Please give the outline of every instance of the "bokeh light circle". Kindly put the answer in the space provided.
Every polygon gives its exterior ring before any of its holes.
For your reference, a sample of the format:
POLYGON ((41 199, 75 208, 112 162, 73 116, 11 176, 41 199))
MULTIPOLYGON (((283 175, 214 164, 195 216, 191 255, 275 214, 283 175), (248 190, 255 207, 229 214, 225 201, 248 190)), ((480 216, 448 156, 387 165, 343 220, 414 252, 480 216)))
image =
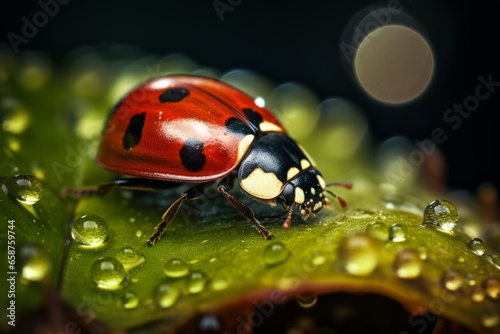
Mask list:
POLYGON ((380 27, 367 35, 359 45, 354 60, 354 69, 357 80, 363 89, 376 100, 390 104, 402 104, 413 100, 423 93, 431 81, 434 70, 434 59, 431 47, 422 35, 415 30, 401 25, 389 25, 380 27))

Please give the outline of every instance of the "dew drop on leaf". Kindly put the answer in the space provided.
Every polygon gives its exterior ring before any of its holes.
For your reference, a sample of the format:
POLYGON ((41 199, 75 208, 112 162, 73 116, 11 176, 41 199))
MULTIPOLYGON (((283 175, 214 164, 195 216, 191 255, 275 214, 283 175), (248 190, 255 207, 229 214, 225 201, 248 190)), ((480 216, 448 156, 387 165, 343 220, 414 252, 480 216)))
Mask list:
POLYGON ((169 282, 165 282, 160 284, 155 288, 154 293, 154 299, 157 305, 161 308, 168 308, 172 306, 176 303, 180 296, 180 290, 178 286, 173 284, 169 282))
POLYGON ((164 273, 167 277, 176 278, 182 277, 187 275, 189 272, 189 268, 187 264, 183 261, 179 259, 175 258, 174 258, 167 261, 164 266, 164 273))
POLYGON ((483 288, 479 286, 477 286, 472 289, 471 297, 474 302, 481 302, 483 301, 485 296, 483 288))
POLYGON ((13 177, 8 177, 3 180, 2 188, 5 193, 9 194, 13 197, 20 202, 25 204, 32 205, 39 201, 41 199, 42 191, 42 185, 39 180, 34 177, 35 176, 21 174, 13 177))
POLYGON ((108 229, 106 221, 98 215, 83 215, 74 222, 72 226, 71 233, 73 240, 82 245, 86 246, 95 247, 100 246, 104 243, 108 236, 108 229))
POLYGON ((459 270, 455 269, 448 269, 446 270, 445 270, 442 276, 442 283, 444 288, 451 291, 456 291, 464 287, 465 285, 465 277, 463 273, 459 270))
POLYGON ((484 312, 481 317, 481 323, 483 326, 487 328, 491 328, 497 326, 500 322, 500 316, 498 311, 494 308, 490 308, 485 311, 484 312))
POLYGON ((280 264, 284 262, 288 259, 291 254, 286 245, 280 242, 273 242, 265 247, 263 255, 264 257, 264 261, 268 266, 272 266, 280 264))
POLYGON ((198 271, 192 271, 187 279, 186 284, 187 289, 189 293, 193 294, 197 294, 202 292, 205 288, 208 281, 208 277, 207 276, 204 272, 198 271))
POLYGON ((405 279, 412 279, 417 277, 421 275, 423 263, 420 257, 419 252, 413 249, 402 249, 397 253, 393 262, 393 269, 397 277, 405 279))
POLYGON ((118 261, 119 261, 123 264, 124 268, 128 271, 137 267, 143 263, 145 262, 145 260, 144 256, 131 247, 124 247, 118 252, 116 257, 118 261))
POLYGON ((424 261, 426 260, 428 256, 428 252, 426 247, 422 245, 417 247, 417 248, 418 253, 419 251, 420 259, 424 261))
POLYGON ((100 289, 107 290, 116 290, 121 288, 121 284, 124 280, 126 276, 126 272, 124 266, 116 258, 108 257, 104 257, 94 262, 91 268, 91 277, 93 281, 100 289))
POLYGON ((52 266, 50 257, 46 250, 40 246, 33 244, 26 244, 21 247, 20 252, 20 260, 22 267, 21 273, 23 278, 29 281, 41 281, 46 277, 52 266))
POLYGON ((489 262, 496 266, 499 270, 500 268, 500 256, 499 256, 495 254, 490 254, 486 256, 489 262))
POLYGON ((0 120, 3 130, 12 134, 17 135, 23 133, 28 127, 31 122, 31 118, 29 113, 27 109, 23 106, 21 102, 15 98, 11 97, 4 97, 0 102, 0 120))
POLYGON ((379 240, 384 241, 388 240, 389 236, 388 226, 384 223, 379 221, 375 221, 367 226, 367 232, 373 237, 379 240))
POLYGON ((478 255, 483 255, 486 250, 486 247, 484 243, 481 239, 477 238, 473 238, 468 242, 468 246, 471 250, 473 252, 478 255))
POLYGON ((402 242, 406 240, 406 226, 397 223, 392 225, 391 225, 388 230, 389 239, 394 242, 402 242))
POLYGON ((132 292, 127 292, 122 296, 121 301, 122 305, 124 309, 133 309, 138 307, 140 300, 136 293, 132 292))
POLYGON ((456 225, 459 219, 458 212, 455 206, 450 202, 446 200, 436 200, 427 205, 424 211, 423 218, 423 223, 439 227, 440 228, 445 231, 452 231, 456 225))
POLYGON ((494 300, 499 300, 500 298, 500 279, 497 277, 491 277, 485 280, 483 285, 485 291, 488 296, 489 297, 494 300))
POLYGON ((344 237, 339 246, 339 256, 347 272, 353 275, 360 276, 365 276, 371 274, 378 264, 379 248, 376 240, 369 235, 364 233, 359 233, 344 237))
POLYGON ((210 285, 212 290, 219 291, 227 289, 229 286, 230 281, 229 278, 223 275, 216 275, 211 281, 211 285, 210 285))

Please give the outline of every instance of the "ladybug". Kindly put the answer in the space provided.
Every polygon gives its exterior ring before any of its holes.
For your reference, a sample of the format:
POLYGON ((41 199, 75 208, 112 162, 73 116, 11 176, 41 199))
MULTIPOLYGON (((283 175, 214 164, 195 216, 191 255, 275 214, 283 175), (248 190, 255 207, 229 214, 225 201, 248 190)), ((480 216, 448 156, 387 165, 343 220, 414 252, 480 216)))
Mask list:
MULTIPOLYGON (((294 208, 300 208, 300 214, 304 220, 330 203, 324 192, 331 193, 344 208, 345 201, 325 188, 332 184, 326 184, 312 159, 299 144, 289 137, 282 125, 269 111, 259 106, 252 97, 225 83, 215 79, 201 76, 177 75, 155 78, 135 88, 115 106, 106 123, 96 158, 98 165, 110 171, 130 175, 134 177, 100 185, 95 188, 72 192, 81 195, 95 193, 103 195, 117 187, 140 190, 158 190, 173 187, 181 182, 195 184, 187 190, 166 210, 153 235, 145 242, 150 246, 160 239, 169 223, 173 220, 184 201, 202 197, 204 188, 218 181, 216 190, 243 215, 266 240, 275 237, 256 218, 251 208, 229 192, 236 180, 242 192, 254 199, 274 207, 279 203, 289 211, 283 226, 287 230, 290 226, 294 208)), ((349 188, 349 183, 334 183, 349 188)))

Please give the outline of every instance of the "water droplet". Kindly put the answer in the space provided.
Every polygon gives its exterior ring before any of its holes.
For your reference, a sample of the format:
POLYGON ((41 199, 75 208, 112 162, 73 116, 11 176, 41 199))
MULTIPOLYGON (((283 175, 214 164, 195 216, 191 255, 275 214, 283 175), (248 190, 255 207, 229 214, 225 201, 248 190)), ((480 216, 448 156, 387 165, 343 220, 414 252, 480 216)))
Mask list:
POLYGON ((466 283, 470 286, 475 286, 476 284, 476 280, 473 274, 469 273, 465 276, 466 283))
POLYGON ((42 193, 42 185, 39 180, 34 177, 30 175, 25 175, 23 174, 12 177, 8 177, 3 180, 2 190, 7 193, 13 196, 17 200, 25 204, 32 205, 39 201, 41 197, 42 193))
POLYGON ((312 258, 311 263, 315 266, 319 266, 323 265, 326 261, 326 258, 323 254, 319 253, 315 253, 312 258))
POLYGON ((83 215, 74 222, 72 226, 71 233, 73 240, 82 245, 93 247, 101 246, 104 243, 108 236, 108 228, 106 223, 104 219, 99 216, 95 215, 83 215))
POLYGON ((91 275, 92 279, 97 285, 100 289, 107 290, 116 290, 121 288, 121 284, 124 280, 126 276, 126 272, 124 266, 117 259, 110 257, 104 257, 94 262, 91 268, 91 275))
POLYGON ((186 285, 187 287, 188 292, 192 294, 196 294, 202 292, 205 288, 206 285, 208 281, 208 278, 206 274, 200 271, 192 271, 187 279, 186 285))
POLYGON ((297 304, 301 307, 305 309, 312 308, 317 302, 318 298, 316 294, 311 292, 307 293, 302 293, 296 296, 296 298, 297 304))
POLYGON ((12 136, 8 136, 7 139, 7 147, 13 152, 18 152, 20 151, 22 147, 22 143, 19 139, 12 136))
POLYGON ((178 286, 173 284, 174 283, 166 282, 158 285, 154 292, 154 299, 157 305, 161 308, 168 308, 174 305, 178 300, 180 296, 180 290, 178 286))
POLYGON ((376 221, 368 225, 366 231, 373 237, 379 240, 384 241, 388 240, 389 236, 388 226, 384 223, 380 221, 376 221))
POLYGON ((230 284, 229 278, 224 275, 216 275, 211 281, 211 286, 212 290, 219 291, 224 290, 229 287, 229 282, 230 284))
POLYGON ((483 301, 485 296, 484 294, 484 290, 479 286, 475 286, 472 290, 471 297, 474 302, 481 302, 483 301))
POLYGON ((456 225, 459 219, 458 212, 455 206, 450 202, 446 200, 436 200, 427 205, 424 211, 424 216, 423 223, 431 225, 440 227, 443 231, 452 231, 456 225))
POLYGON ((123 308, 128 309, 132 309, 136 308, 139 304, 140 300, 136 293, 132 292, 127 292, 122 296, 121 301, 123 308))
POLYGON ((464 274, 461 271, 457 269, 446 269, 442 276, 442 283, 445 288, 451 291, 456 291, 464 287, 466 283, 464 274))
POLYGON ((137 230, 135 234, 137 238, 141 238, 143 233, 141 230, 137 230))
POLYGON ((406 240, 406 226, 405 226, 401 224, 397 223, 392 225, 391 225, 388 230, 389 238, 391 241, 396 242, 402 242, 406 240))
POLYGON ((490 308, 485 311, 484 312, 481 317, 481 322, 483 326, 487 328, 491 328, 497 326, 500 322, 500 316, 498 310, 497 311, 494 307, 490 308))
POLYGON ((368 275, 374 271, 378 264, 379 249, 376 240, 369 235, 364 233, 358 233, 345 237, 341 242, 339 248, 339 255, 343 262, 345 270, 352 275, 360 276, 364 276, 368 275))
POLYGON ((418 251, 413 249, 403 249, 398 251, 395 257, 393 264, 393 269, 397 277, 405 279, 412 279, 417 277, 421 274, 423 265, 420 255, 418 251))
POLYGON ((52 261, 49 255, 45 249, 37 245, 33 244, 27 244, 22 246, 20 252, 20 260, 22 268, 22 277, 27 280, 32 281, 40 281, 44 279, 50 270, 52 261))
POLYGON ((472 238, 468 243, 469 248, 476 254, 479 255, 483 255, 486 250, 486 247, 484 243, 481 239, 477 238, 472 238))
POLYGON ((12 134, 17 135, 23 133, 27 128, 31 122, 31 118, 26 108, 16 99, 11 97, 7 97, 0 101, 0 120, 3 130, 12 134))
POLYGON ((500 268, 500 256, 499 256, 495 254, 487 254, 486 257, 490 263, 491 263, 497 267, 499 270, 500 268))
POLYGON ((137 267, 143 263, 145 262, 145 260, 144 256, 131 247, 124 247, 118 252, 116 257, 118 261, 119 261, 123 264, 124 268, 128 271, 137 267))
POLYGON ((265 247, 263 255, 264 257, 264 261, 268 266, 272 266, 280 264, 286 261, 291 254, 286 245, 280 242, 273 242, 265 247))
POLYGON ((428 252, 426 247, 422 245, 421 245, 417 247, 417 251, 418 251, 420 255, 420 259, 424 261, 426 260, 428 256, 428 252))
POLYGON ((189 272, 189 268, 186 263, 179 259, 175 258, 174 258, 167 261, 164 267, 164 273, 167 277, 176 278, 186 276, 189 272))
POLYGON ((491 299, 498 300, 500 299, 500 278, 496 277, 491 277, 487 279, 484 282, 483 286, 486 293, 491 299))

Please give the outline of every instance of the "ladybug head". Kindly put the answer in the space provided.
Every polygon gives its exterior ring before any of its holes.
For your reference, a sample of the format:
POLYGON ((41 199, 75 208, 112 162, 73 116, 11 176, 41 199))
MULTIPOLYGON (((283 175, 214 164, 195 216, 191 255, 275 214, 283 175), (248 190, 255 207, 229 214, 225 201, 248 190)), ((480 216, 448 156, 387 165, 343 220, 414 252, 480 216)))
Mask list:
POLYGON ((310 214, 314 214, 320 211, 325 206, 329 205, 329 201, 324 194, 326 185, 320 173, 315 169, 308 169, 286 183, 279 198, 283 205, 287 208, 293 209, 295 206, 299 206, 303 220, 307 219, 310 214))

